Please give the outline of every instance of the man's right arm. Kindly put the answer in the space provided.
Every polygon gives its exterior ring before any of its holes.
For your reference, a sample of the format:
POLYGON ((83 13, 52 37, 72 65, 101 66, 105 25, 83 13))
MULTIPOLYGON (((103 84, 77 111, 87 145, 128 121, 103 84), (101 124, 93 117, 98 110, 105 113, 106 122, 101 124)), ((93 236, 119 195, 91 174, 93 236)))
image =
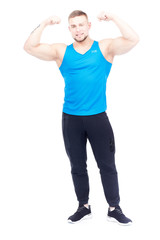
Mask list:
POLYGON ((31 34, 27 40, 24 45, 24 50, 28 53, 42 60, 50 61, 54 61, 61 60, 63 59, 58 59, 63 57, 64 49, 65 51, 66 45, 64 44, 48 44, 40 43, 42 33, 46 26, 50 25, 59 24, 60 22, 60 18, 55 16, 53 17, 51 17, 42 22, 31 34))

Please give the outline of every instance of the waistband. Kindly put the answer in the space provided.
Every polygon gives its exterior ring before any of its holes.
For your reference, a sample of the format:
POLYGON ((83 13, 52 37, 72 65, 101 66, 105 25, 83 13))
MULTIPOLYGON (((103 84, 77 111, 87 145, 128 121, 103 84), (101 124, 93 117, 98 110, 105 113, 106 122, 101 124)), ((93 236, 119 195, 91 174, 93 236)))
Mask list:
POLYGON ((66 116, 77 117, 90 117, 94 116, 103 115, 107 113, 105 111, 97 114, 91 115, 73 115, 62 112, 62 116, 66 116))

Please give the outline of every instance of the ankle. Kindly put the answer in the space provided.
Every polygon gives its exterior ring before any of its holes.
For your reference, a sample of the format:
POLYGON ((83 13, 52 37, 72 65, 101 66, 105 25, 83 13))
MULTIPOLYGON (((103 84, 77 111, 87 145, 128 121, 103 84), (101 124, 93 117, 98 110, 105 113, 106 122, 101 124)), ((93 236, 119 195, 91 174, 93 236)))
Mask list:
POLYGON ((84 204, 84 208, 85 206, 88 210, 89 209, 89 205, 88 204, 84 204))
POLYGON ((109 209, 110 211, 114 211, 115 209, 115 207, 111 207, 110 205, 109 209))

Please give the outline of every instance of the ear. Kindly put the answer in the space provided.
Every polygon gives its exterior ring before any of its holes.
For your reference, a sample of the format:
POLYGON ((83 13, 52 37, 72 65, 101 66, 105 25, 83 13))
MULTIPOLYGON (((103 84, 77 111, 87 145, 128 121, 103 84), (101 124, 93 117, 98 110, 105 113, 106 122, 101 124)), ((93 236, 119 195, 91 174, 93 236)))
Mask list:
POLYGON ((70 28, 70 26, 68 26, 69 31, 71 31, 70 28))
POLYGON ((89 30, 91 27, 91 22, 88 22, 89 30))

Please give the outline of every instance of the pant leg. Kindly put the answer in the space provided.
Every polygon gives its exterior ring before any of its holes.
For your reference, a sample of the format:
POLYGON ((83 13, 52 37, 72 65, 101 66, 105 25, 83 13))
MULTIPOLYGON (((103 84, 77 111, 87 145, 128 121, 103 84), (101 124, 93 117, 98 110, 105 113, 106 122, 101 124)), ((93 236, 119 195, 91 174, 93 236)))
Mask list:
POLYGON ((100 171, 102 183, 105 195, 107 201, 110 206, 115 206, 119 204, 120 199, 119 194, 119 190, 117 172, 115 164, 115 144, 113 131, 108 118, 106 112, 99 114, 88 117, 86 122, 85 123, 85 124, 87 131, 88 138, 90 142, 96 161, 100 171))
POLYGON ((82 117, 70 115, 63 113, 62 120, 62 125, 63 135, 66 152, 70 160, 71 168, 71 172, 75 190, 77 197, 78 200, 80 205, 88 203, 89 193, 89 184, 86 161, 87 161, 86 145, 87 139, 86 134, 84 128, 82 117))

